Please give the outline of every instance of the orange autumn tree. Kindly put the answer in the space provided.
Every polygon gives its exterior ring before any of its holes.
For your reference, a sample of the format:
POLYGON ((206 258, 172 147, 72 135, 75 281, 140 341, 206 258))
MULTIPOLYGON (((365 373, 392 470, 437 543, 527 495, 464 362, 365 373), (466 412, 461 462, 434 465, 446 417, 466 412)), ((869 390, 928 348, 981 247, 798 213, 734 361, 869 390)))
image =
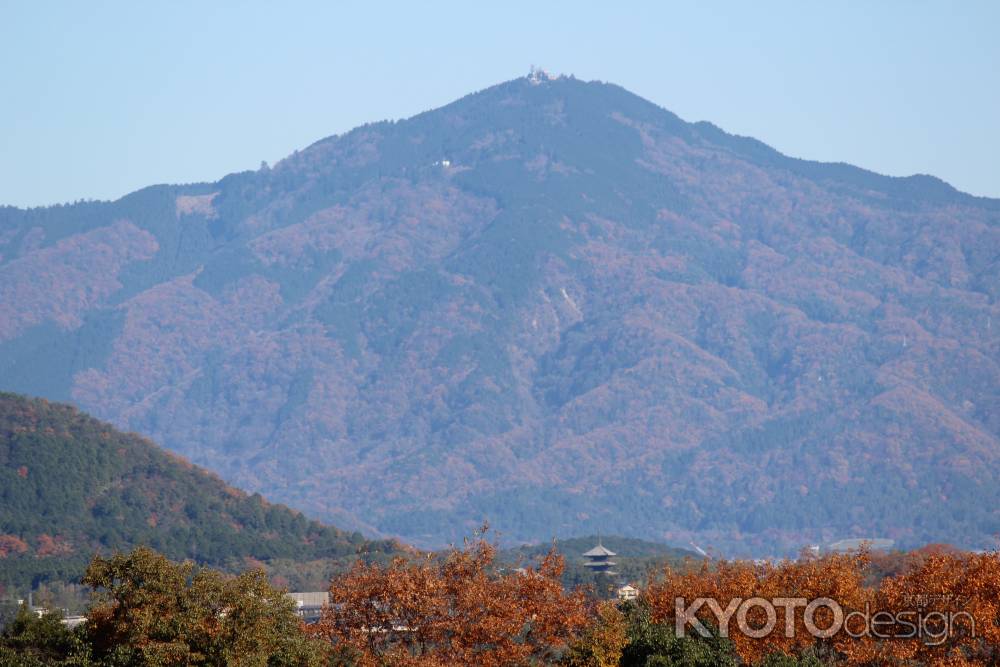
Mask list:
MULTIPOLYGON (((839 631, 828 637, 818 637, 807 629, 802 607, 791 615, 791 638, 786 634, 784 608, 778 607, 775 630, 755 639, 739 627, 736 612, 730 616, 726 629, 737 653, 746 664, 760 664, 770 654, 801 656, 808 652, 832 658, 837 665, 947 665, 951 667, 983 667, 1000 664, 1000 554, 966 554, 955 550, 929 549, 908 554, 894 575, 883 578, 876 587, 865 586, 869 554, 833 555, 819 559, 758 565, 746 562, 708 563, 680 574, 668 568, 661 579, 651 584, 642 597, 657 621, 673 624, 677 616, 676 598, 683 598, 687 606, 697 598, 711 598, 725 611, 732 600, 794 598, 813 600, 825 598, 835 601, 845 615, 839 631)), ((768 620, 764 608, 751 607, 745 621, 750 630, 761 629, 768 620)), ((821 606, 814 616, 815 626, 822 630, 834 625, 833 613, 821 606)), ((705 625, 719 626, 716 614, 706 604, 694 614, 705 625)), ((688 626, 688 635, 696 635, 688 626)))
POLYGON ((891 621, 879 626, 880 632, 890 638, 867 637, 842 645, 850 664, 916 664, 960 666, 983 666, 1000 664, 1000 553, 968 554, 947 550, 925 550, 915 553, 915 558, 906 571, 882 581, 874 595, 872 611, 891 621))
POLYGON ((595 606, 591 621, 581 634, 579 640, 571 646, 562 662, 567 667, 618 667, 623 654, 623 650, 628 643, 628 620, 614 601, 603 601, 595 606))
POLYGON ((564 564, 562 558, 551 551, 536 568, 502 573, 494 567, 496 548, 481 537, 439 559, 432 556, 416 561, 396 559, 388 566, 360 563, 330 583, 331 603, 311 632, 327 638, 363 666, 390 664, 420 666, 471 665, 498 667, 548 659, 562 651, 588 621, 586 603, 582 591, 564 592, 560 580, 564 564))
MULTIPOLYGON (((864 573, 869 554, 863 552, 855 555, 835 555, 817 559, 758 564, 745 561, 707 563, 680 573, 667 566, 660 580, 652 582, 642 597, 650 607, 654 620, 673 624, 676 619, 676 599, 683 598, 686 607, 699 598, 715 600, 722 610, 731 612, 727 626, 720 629, 716 614, 705 604, 695 615, 707 627, 715 627, 728 635, 740 659, 749 664, 757 664, 771 654, 800 655, 808 649, 824 653, 839 651, 844 641, 852 641, 849 637, 816 638, 807 630, 802 607, 795 609, 786 633, 785 607, 776 608, 775 628, 764 637, 755 638, 740 630, 734 601, 755 598, 770 600, 783 598, 832 599, 842 606, 844 612, 865 608, 874 593, 864 587, 864 573)), ((745 620, 751 631, 763 628, 768 620, 764 608, 749 607, 745 620)), ((822 630, 832 626, 833 613, 825 606, 817 609, 813 617, 814 624, 822 630)), ((688 636, 698 636, 692 627, 687 627, 688 636)))

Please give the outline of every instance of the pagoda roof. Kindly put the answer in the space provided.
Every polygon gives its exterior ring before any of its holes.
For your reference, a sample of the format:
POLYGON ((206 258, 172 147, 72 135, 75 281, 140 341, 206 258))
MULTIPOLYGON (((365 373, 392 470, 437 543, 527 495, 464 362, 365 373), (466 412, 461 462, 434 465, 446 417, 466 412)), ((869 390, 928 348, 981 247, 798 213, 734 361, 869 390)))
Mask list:
POLYGON ((584 557, 602 557, 613 556, 617 555, 616 553, 611 551, 602 545, 600 544, 583 554, 584 557))

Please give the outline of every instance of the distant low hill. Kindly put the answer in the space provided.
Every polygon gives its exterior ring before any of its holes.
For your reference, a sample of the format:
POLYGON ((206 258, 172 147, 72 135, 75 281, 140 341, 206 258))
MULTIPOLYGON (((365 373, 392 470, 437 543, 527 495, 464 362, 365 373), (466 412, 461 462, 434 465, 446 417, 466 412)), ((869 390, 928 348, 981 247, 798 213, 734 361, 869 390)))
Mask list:
POLYGON ((393 541, 368 541, 359 533, 349 533, 306 519, 302 514, 231 487, 213 475, 137 435, 124 433, 67 405, 0 392, 0 585, 20 587, 45 580, 68 581, 78 577, 95 551, 125 549, 145 543, 173 559, 190 559, 220 567, 245 567, 250 559, 265 561, 352 561, 358 553, 389 554, 400 549, 393 541))

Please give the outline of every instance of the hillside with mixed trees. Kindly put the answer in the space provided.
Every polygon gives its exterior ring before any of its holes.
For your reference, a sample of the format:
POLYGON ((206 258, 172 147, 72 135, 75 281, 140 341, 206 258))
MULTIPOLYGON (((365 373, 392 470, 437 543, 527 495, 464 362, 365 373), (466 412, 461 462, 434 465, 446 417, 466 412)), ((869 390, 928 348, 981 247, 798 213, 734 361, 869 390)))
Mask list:
POLYGON ((410 119, 372 124, 315 143, 273 166, 208 183, 152 186, 120 199, 35 209, 0 208, 0 387, 74 403, 124 429, 140 432, 235 484, 349 528, 398 535, 418 545, 440 546, 467 534, 486 518, 513 541, 600 532, 685 544, 691 539, 729 554, 794 552, 805 543, 880 536, 908 545, 940 540, 978 549, 992 545, 1000 519, 1000 201, 969 196, 930 176, 888 178, 844 164, 824 164, 786 157, 753 139, 731 135, 706 122, 690 123, 612 84, 536 76, 503 83, 410 119))
POLYGON ((47 581, 78 581, 95 552, 110 552, 146 545, 176 560, 188 559, 237 571, 255 564, 276 564, 286 574, 296 571, 291 562, 302 564, 323 559, 325 572, 339 564, 345 568, 360 555, 377 558, 400 552, 397 543, 371 540, 305 519, 302 514, 226 485, 217 477, 133 434, 126 434, 69 406, 0 392, 0 585, 24 594, 29 585, 47 581))

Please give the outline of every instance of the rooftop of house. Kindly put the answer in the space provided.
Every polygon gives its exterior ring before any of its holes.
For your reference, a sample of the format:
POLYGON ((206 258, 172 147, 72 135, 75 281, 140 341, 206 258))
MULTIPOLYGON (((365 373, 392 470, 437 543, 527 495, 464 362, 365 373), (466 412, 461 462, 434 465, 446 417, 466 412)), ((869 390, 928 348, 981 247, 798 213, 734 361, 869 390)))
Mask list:
POLYGON ((326 591, 319 591, 317 592, 290 592, 285 595, 295 601, 298 607, 320 607, 329 603, 329 593, 326 591))

